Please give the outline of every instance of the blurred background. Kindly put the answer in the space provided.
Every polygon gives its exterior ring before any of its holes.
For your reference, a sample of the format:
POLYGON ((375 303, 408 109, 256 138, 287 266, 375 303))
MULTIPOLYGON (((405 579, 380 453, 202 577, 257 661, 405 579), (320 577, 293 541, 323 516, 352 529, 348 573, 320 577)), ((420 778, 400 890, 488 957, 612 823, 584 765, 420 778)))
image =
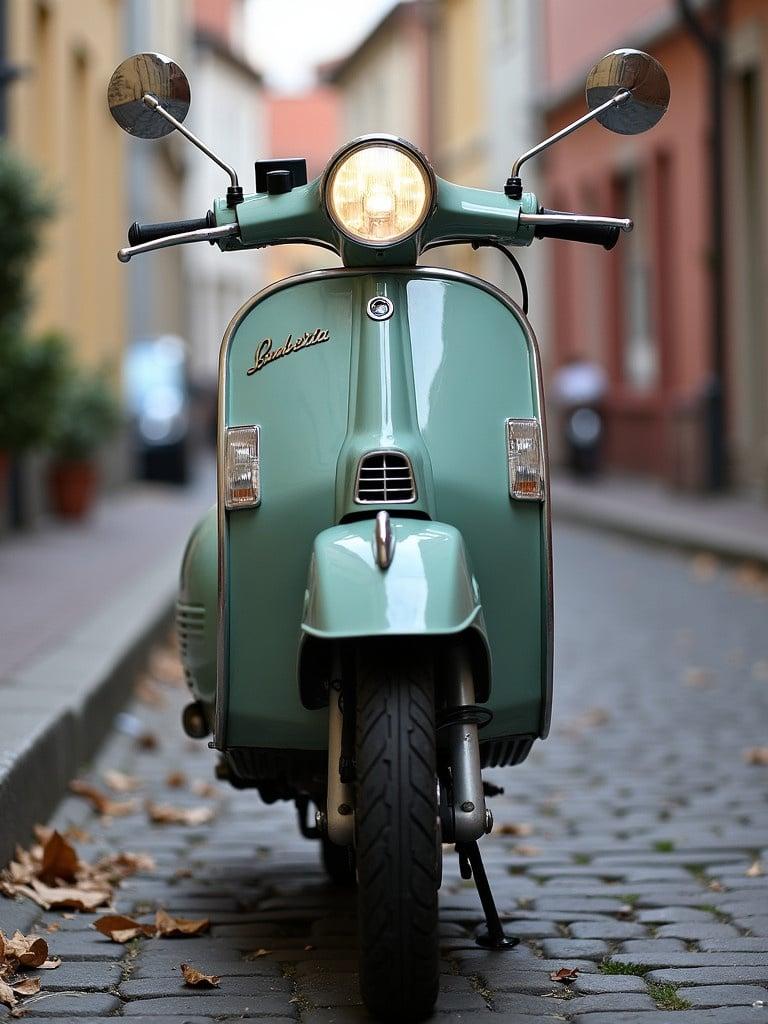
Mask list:
MULTIPOLYGON (((647 49, 666 67, 671 83, 671 109, 657 129, 637 138, 612 135, 594 123, 526 166, 524 183, 549 208, 634 217, 637 227, 611 254, 595 247, 548 241, 522 253, 551 401, 554 458, 592 480, 633 480, 673 494, 729 494, 760 508, 768 493, 768 353, 765 342, 766 205, 762 195, 768 140, 768 2, 753 0, 325 0, 0 0, 0 530, 5 536, 48 521, 48 515, 87 516, 97 493, 118 497, 135 478, 182 484, 193 478, 213 440, 217 347, 229 319, 247 297, 275 278, 334 263, 323 250, 284 246, 269 252, 224 255, 208 245, 180 247, 121 266, 114 257, 129 224, 200 216, 225 189, 226 176, 179 136, 152 143, 125 137, 109 117, 104 94, 111 72, 128 53, 158 49, 178 59, 192 83, 191 129, 238 169, 247 191, 254 158, 303 156, 313 177, 343 141, 366 132, 394 132, 421 147, 445 179, 500 190, 517 155, 585 111, 584 79, 595 60, 618 45, 647 49), (569 459, 567 372, 588 367, 592 392, 587 404, 598 409, 599 454, 585 467, 569 459)), ((474 272, 520 294, 500 254, 455 248, 424 258, 474 272)))

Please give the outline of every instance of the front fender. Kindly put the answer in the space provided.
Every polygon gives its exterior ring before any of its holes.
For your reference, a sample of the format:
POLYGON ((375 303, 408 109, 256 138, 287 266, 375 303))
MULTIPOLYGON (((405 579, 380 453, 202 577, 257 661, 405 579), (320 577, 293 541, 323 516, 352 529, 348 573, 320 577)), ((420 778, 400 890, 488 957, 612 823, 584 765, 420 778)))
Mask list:
POLYGON ((368 518, 325 530, 315 538, 302 619, 302 630, 306 635, 329 640, 390 635, 433 635, 456 634, 474 625, 484 633, 478 585, 470 569, 461 534, 454 527, 436 522, 404 518, 391 518, 391 524, 395 540, 394 555, 387 570, 380 569, 374 557, 374 521, 368 518))

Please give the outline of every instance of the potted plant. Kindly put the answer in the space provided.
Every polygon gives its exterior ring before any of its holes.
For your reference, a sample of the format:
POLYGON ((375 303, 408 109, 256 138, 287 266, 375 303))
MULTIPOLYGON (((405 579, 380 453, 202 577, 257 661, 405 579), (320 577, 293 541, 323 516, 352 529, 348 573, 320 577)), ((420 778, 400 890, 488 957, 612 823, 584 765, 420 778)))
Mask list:
POLYGON ((93 506, 99 478, 97 455, 99 450, 116 432, 121 422, 121 411, 119 403, 103 374, 71 367, 58 397, 51 447, 52 457, 49 478, 52 509, 63 518, 84 519, 93 506))

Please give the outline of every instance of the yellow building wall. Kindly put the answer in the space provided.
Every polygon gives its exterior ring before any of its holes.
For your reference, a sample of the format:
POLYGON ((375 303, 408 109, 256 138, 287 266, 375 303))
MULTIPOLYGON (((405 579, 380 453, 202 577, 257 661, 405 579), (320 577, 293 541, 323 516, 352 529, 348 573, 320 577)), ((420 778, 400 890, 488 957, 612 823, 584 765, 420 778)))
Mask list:
POLYGON ((118 374, 124 339, 124 278, 114 253, 125 235, 127 220, 124 198, 124 136, 110 116, 106 103, 106 88, 111 73, 123 57, 123 0, 8 0, 9 60, 26 71, 9 89, 9 142, 14 150, 40 170, 58 205, 58 214, 45 233, 43 251, 34 271, 35 304, 31 326, 36 330, 59 329, 71 337, 77 357, 94 366, 108 365, 118 374))
MULTIPOLYGON (((466 186, 488 188, 488 104, 485 92, 486 75, 484 63, 488 56, 485 50, 484 37, 485 0, 438 0, 435 30, 435 81, 439 86, 434 102, 435 146, 434 159, 437 172, 446 179, 466 186)), ((483 255, 474 252, 468 247, 455 247, 431 253, 428 261, 482 275, 483 255)))

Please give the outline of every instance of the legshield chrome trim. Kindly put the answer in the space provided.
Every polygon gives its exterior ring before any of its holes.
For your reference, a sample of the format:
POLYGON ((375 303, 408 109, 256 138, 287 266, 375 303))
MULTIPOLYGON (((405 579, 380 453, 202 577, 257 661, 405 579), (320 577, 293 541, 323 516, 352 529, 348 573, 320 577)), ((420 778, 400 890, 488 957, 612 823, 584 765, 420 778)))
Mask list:
POLYGON ((539 348, 534 332, 521 308, 500 289, 479 278, 457 271, 433 267, 407 267, 401 268, 379 267, 349 268, 342 267, 315 271, 287 278, 266 287, 246 301, 235 314, 225 331, 220 349, 218 377, 217 513, 218 517, 218 603, 217 640, 217 678, 214 738, 211 745, 220 750, 226 749, 226 725, 228 698, 228 625, 226 613, 226 556, 228 540, 227 515, 223 499, 225 491, 224 444, 226 397, 226 373, 227 357, 232 338, 244 319, 261 301, 282 290, 305 282, 343 277, 382 274, 464 282, 485 291, 506 306, 519 323, 530 352, 537 400, 538 417, 541 429, 544 472, 544 500, 541 505, 543 531, 543 554, 545 566, 545 611, 544 689, 542 715, 539 726, 539 737, 546 738, 550 727, 553 683, 553 645, 554 635, 550 489, 547 433, 539 348))

